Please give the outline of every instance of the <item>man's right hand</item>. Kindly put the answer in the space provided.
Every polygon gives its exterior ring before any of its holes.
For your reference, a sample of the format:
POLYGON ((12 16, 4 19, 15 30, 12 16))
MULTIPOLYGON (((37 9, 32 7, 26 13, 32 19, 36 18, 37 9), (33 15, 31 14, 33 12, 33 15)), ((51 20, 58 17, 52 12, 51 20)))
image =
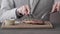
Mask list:
POLYGON ((18 13, 20 13, 24 15, 28 15, 30 13, 30 9, 28 5, 25 5, 17 9, 18 13))

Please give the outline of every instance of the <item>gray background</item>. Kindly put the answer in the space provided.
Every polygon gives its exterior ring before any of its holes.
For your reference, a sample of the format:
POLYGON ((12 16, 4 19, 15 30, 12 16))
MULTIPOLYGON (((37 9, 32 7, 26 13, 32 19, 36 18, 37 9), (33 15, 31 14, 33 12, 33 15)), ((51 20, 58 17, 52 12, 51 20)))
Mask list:
MULTIPOLYGON (((60 13, 58 12, 51 14, 50 17, 50 21, 54 24, 55 28, 53 29, 1 29, 0 27, 0 34, 60 34, 60 13)), ((60 1, 60 0, 55 0, 55 2, 60 1)), ((1 2, 1 0, 0 0, 0 4, 1 2)), ((0 12, 1 12, 1 11, 0 10, 0 12)), ((0 23, 0 25, 1 25, 1 24, 0 23)))

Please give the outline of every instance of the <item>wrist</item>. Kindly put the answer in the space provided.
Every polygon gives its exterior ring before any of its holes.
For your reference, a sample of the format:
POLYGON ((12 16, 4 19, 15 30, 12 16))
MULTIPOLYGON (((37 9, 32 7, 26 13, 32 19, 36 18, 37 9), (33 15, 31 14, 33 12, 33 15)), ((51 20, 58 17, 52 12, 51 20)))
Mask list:
POLYGON ((23 15, 24 14, 20 13, 19 12, 16 8, 16 14, 17 18, 19 18, 23 16, 23 15))

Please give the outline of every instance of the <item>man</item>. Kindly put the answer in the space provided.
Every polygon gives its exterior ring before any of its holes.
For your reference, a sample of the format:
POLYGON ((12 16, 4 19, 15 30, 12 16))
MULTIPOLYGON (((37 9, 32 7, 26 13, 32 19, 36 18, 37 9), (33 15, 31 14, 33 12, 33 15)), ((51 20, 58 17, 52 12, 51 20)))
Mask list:
MULTIPOLYGON (((2 0, 1 8, 2 12, 2 14, 0 18, 0 22, 1 21, 8 19, 15 18, 13 19, 19 18, 17 19, 22 19, 27 18, 25 17, 29 15, 29 14, 33 15, 33 19, 34 18, 42 20, 49 20, 49 17, 52 9, 52 12, 56 9, 53 7, 53 11, 52 8, 53 4, 54 4, 54 0, 2 0)), ((57 8, 57 10, 58 10, 58 9, 57 8)))

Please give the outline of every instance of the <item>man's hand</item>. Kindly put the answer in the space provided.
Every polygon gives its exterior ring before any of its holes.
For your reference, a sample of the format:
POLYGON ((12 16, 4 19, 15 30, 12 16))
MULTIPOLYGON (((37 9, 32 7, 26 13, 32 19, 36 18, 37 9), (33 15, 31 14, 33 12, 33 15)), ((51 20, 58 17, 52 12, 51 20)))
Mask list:
POLYGON ((60 11, 60 2, 56 2, 53 6, 52 13, 54 13, 58 11, 60 11))
POLYGON ((30 13, 30 9, 28 5, 25 5, 17 9, 18 13, 20 13, 24 15, 28 15, 30 13))

